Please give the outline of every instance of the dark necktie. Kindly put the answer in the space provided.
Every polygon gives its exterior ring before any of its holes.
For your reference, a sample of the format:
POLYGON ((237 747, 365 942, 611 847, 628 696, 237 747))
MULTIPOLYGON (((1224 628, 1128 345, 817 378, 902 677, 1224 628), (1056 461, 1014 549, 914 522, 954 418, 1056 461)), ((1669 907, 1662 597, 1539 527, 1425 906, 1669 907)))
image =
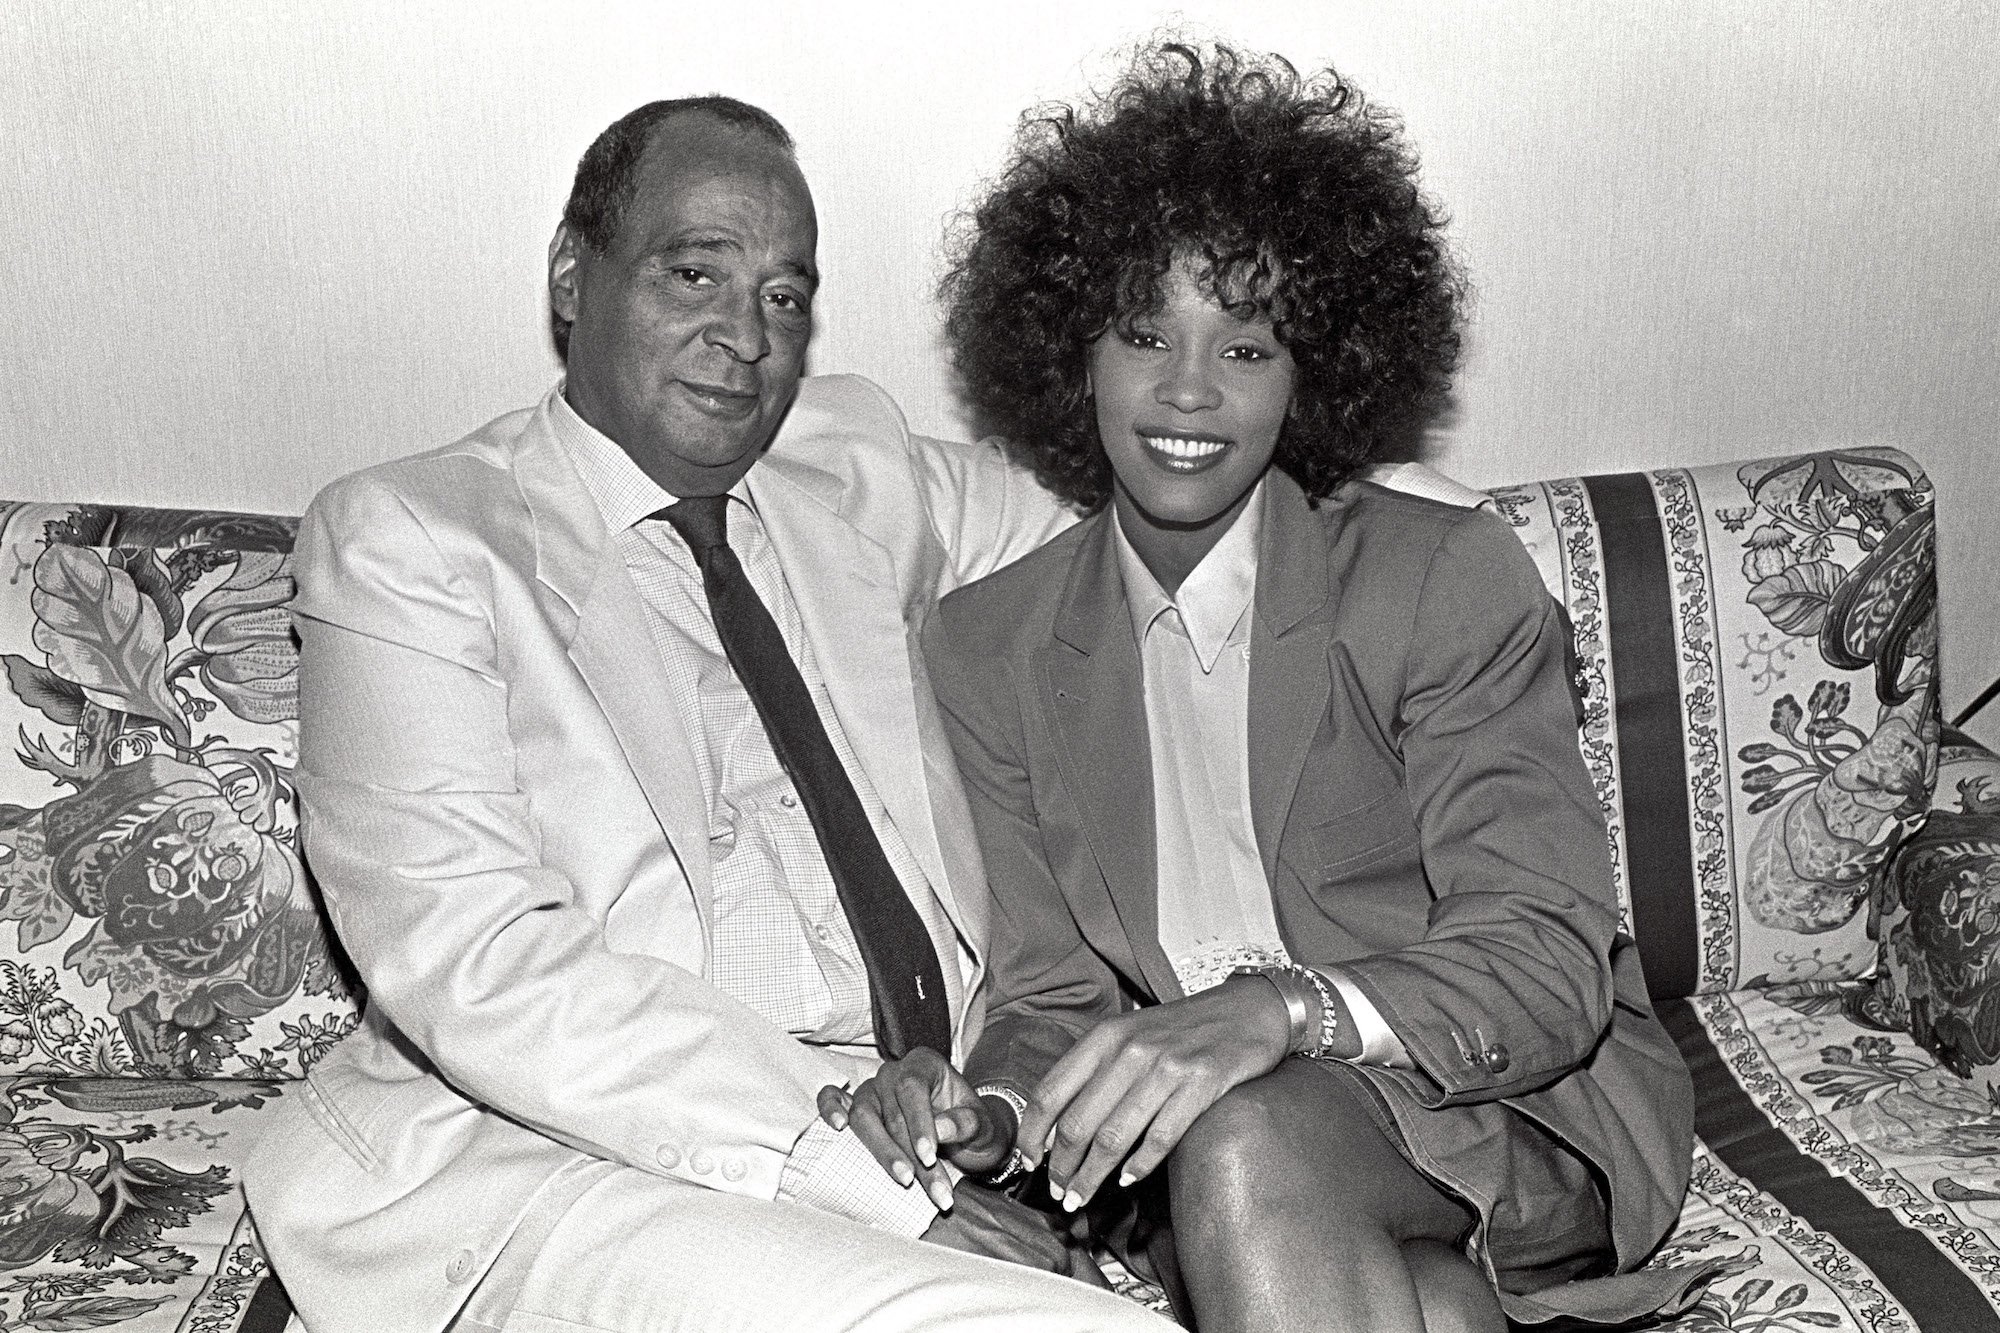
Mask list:
POLYGON ((887 1056, 898 1057, 921 1045, 950 1056, 950 1020, 940 965, 928 931, 891 867, 777 626, 726 540, 726 496, 686 498, 652 515, 670 523, 689 545, 700 567, 715 627, 730 665, 748 693, 778 759, 803 802, 861 954, 869 982, 877 1045, 887 1056))

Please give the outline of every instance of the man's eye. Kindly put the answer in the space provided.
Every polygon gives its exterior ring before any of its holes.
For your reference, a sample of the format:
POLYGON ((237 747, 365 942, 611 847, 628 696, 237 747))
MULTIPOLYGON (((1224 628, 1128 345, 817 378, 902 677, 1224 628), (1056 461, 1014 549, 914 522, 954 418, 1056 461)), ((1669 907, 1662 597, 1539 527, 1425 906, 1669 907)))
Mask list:
POLYGON ((768 294, 766 299, 771 303, 783 309, 795 311, 802 311, 807 308, 807 300, 796 293, 780 291, 768 294))
POLYGON ((699 285, 712 282, 707 274, 697 268, 677 267, 670 270, 673 276, 689 285, 699 285))

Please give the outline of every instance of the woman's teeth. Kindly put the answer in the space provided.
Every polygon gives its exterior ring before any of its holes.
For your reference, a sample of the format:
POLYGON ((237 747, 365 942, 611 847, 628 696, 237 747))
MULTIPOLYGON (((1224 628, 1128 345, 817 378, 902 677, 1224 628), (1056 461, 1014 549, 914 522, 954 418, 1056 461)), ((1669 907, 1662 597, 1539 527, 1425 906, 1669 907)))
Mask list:
POLYGON ((1162 465, 1177 471, 1198 471, 1215 461, 1229 446, 1226 441, 1155 436, 1141 436, 1144 445, 1162 465))

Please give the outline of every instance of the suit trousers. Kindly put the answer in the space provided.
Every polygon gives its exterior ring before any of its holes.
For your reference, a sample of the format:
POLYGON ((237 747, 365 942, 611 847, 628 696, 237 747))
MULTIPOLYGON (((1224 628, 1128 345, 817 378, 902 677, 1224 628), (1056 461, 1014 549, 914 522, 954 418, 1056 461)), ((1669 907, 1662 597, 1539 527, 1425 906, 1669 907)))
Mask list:
POLYGON ((1169 1333, 1176 1325, 1134 1303, 1075 1280, 894 1235, 804 1206, 734 1195, 608 1163, 599 1164, 543 1193, 448 1333, 670 1333, 847 1333, 1169 1333))

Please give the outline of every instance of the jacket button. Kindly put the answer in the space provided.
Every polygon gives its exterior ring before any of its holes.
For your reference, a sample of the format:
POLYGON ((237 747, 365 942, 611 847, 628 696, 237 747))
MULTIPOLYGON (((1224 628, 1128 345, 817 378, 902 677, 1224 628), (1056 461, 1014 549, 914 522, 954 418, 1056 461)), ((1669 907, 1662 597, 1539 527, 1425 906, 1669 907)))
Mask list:
POLYGON ((697 1149, 690 1155, 689 1164, 695 1173, 704 1175, 708 1174, 713 1170, 714 1164, 712 1156, 705 1149, 697 1149))
POLYGON ((665 1169, 671 1171, 679 1167, 681 1160, 681 1155, 677 1148, 670 1144, 660 1146, 656 1154, 657 1161, 665 1169))
POLYGON ((725 1159, 722 1169, 722 1174, 727 1181, 734 1182, 739 1182, 744 1179, 747 1169, 743 1161, 734 1157, 725 1159))
POLYGON ((1510 1053, 1504 1044, 1496 1042, 1487 1046, 1482 1053, 1483 1063, 1489 1071, 1496 1074, 1504 1072, 1510 1065, 1510 1053))
POLYGON ((448 1280, 455 1283, 463 1281, 472 1274, 477 1258, 470 1250, 461 1250, 447 1263, 446 1272, 448 1280))

